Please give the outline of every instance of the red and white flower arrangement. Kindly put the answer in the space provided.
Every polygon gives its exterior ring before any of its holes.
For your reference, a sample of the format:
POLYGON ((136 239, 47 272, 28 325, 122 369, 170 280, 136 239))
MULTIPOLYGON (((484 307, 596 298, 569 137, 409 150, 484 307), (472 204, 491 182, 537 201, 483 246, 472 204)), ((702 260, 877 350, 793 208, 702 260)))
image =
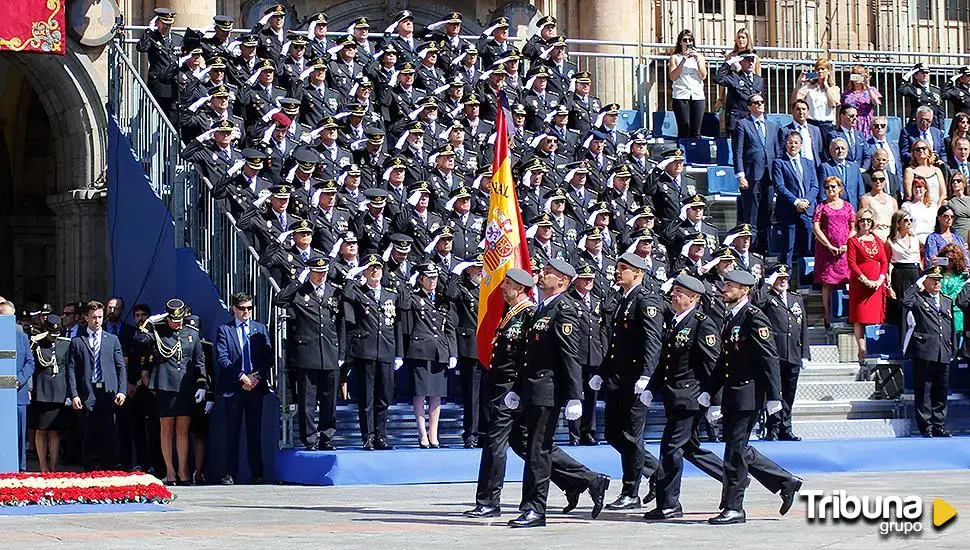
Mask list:
POLYGON ((57 472, 53 473, 40 473, 28 472, 0 474, 0 506, 84 504, 163 503, 173 500, 173 494, 155 477, 145 473, 112 471, 97 471, 88 473, 57 472))

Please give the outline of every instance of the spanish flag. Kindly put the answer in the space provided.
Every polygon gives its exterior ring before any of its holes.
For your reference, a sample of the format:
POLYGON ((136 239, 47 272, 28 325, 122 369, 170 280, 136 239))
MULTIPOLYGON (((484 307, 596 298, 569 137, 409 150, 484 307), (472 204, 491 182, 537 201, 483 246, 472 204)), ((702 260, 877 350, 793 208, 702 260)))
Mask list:
POLYGON ((506 305, 499 287, 509 269, 516 268, 530 271, 530 259, 512 173, 509 153, 506 100, 504 91, 500 95, 495 124, 495 141, 489 207, 484 235, 485 249, 483 255, 483 277, 481 285, 478 317, 477 348, 479 360, 485 368, 489 368, 495 333, 502 319, 506 305))

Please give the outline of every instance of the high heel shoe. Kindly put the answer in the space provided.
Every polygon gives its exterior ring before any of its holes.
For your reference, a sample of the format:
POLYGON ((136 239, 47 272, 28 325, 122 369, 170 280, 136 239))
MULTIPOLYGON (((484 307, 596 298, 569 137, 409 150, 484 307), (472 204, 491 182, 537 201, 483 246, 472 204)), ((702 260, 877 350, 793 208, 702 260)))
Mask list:
POLYGON ((428 444, 430 443, 423 442, 419 442, 419 448, 424 449, 428 449, 432 447, 428 444))
POLYGON ((440 448, 440 444, 438 443, 430 443, 430 448, 436 449, 440 448))

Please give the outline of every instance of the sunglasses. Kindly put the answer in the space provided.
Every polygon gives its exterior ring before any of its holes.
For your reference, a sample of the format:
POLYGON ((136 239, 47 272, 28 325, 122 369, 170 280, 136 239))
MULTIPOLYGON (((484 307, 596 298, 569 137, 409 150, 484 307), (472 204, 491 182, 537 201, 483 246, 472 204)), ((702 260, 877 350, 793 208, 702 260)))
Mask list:
POLYGON ((240 310, 245 311, 253 310, 254 308, 255 307, 251 305, 249 306, 234 306, 235 308, 240 310))
POLYGON ((875 219, 871 218, 860 218, 859 221, 861 223, 865 222, 869 223, 873 223, 875 219))
POLYGON ((880 177, 872 177, 871 180, 875 182, 885 182, 887 178, 883 177, 879 178, 880 177))
POLYGON ((912 219, 910 218, 904 218, 900 220, 900 223, 912 223, 912 219))
POLYGON ((914 147, 914 151, 923 152, 927 151, 928 149, 928 147, 924 146, 914 147))
POLYGON ((755 100, 750 102, 749 103, 749 104, 754 105, 760 105, 766 103, 762 100, 755 100))
POLYGON ((694 39, 690 38, 683 38, 682 41, 682 43, 694 43, 694 39))
POLYGON ((886 128, 887 126, 887 124, 872 124, 872 127, 875 128, 886 128))
POLYGON ((828 185, 824 186, 825 191, 826 190, 833 190, 838 189, 838 186, 836 185, 828 185))

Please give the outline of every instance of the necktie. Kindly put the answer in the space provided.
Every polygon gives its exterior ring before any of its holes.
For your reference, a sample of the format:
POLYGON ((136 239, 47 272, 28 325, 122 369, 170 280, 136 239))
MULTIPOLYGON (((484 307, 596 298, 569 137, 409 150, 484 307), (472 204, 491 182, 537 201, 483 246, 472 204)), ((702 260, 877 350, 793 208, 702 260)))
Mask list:
POLYGON ((960 168, 961 173, 966 177, 964 178, 970 178, 970 168, 968 168, 968 164, 966 163, 961 163, 960 168))
POLYGON ((758 130, 762 145, 766 145, 766 132, 764 122, 760 120, 756 120, 756 125, 758 130))
POLYGON ((287 227, 284 213, 280 213, 278 216, 280 225, 285 229, 287 227))
POLYGON ((853 149, 854 145, 854 139, 853 132, 851 131, 845 131, 846 135, 848 146, 850 150, 853 149))
POLYGON ((432 305, 436 304, 435 303, 435 295, 436 294, 432 293, 429 296, 429 300, 432 305))
POLYGON ((309 253, 308 250, 304 250, 302 253, 302 258, 305 263, 307 261, 309 257, 309 253))
POLYGON ((98 383, 102 381, 102 371, 100 357, 100 333, 97 332, 91 335, 90 345, 92 352, 93 365, 92 380, 93 383, 98 383))
POLYGON ((845 179, 845 165, 839 162, 838 167, 839 172, 840 176, 840 178, 844 183, 845 179))
POLYGON ((316 286, 315 293, 318 298, 322 298, 324 294, 324 287, 325 286, 321 285, 317 287, 316 286))
POLYGON ((248 322, 244 322, 242 325, 243 344, 242 349, 242 372, 247 374, 252 372, 251 352, 250 341, 250 334, 248 322))
POLYGON ((801 167, 800 159, 797 157, 792 159, 793 168, 794 168, 797 178, 799 194, 799 198, 804 198, 805 194, 804 187, 802 165, 801 167))

